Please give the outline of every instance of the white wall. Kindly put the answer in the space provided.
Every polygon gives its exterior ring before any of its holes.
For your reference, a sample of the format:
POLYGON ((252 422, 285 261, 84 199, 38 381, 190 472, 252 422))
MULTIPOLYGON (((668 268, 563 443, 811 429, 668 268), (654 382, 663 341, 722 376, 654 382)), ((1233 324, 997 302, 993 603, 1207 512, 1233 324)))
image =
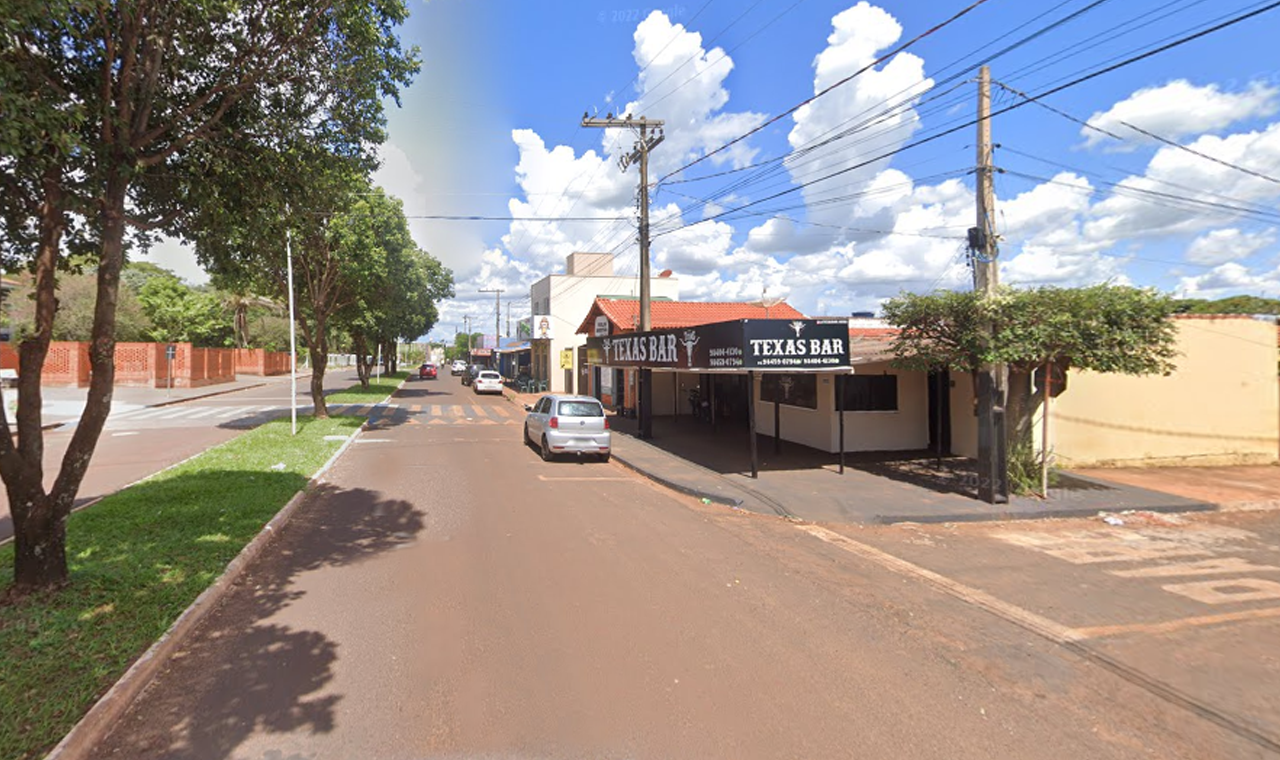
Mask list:
MULTIPOLYGON (((565 371, 559 368, 560 350, 574 349, 573 377, 577 377, 578 370, 576 349, 585 344, 588 336, 575 334, 596 298, 604 296, 618 296, 639 297, 639 280, 635 277, 603 276, 577 276, 556 274, 546 277, 532 285, 530 291, 532 313, 540 313, 549 299, 554 337, 550 343, 550 391, 564 393, 565 371)), ((673 277, 651 279, 651 297, 679 300, 678 281, 673 277)))
MULTIPOLYGON (((898 375, 898 412, 845 412, 845 450, 849 452, 862 451, 893 451, 923 449, 928 447, 928 419, 927 374, 917 372, 902 372, 893 369, 886 363, 857 366, 857 374, 878 374, 885 373, 898 375)), ((782 439, 795 442, 828 452, 839 452, 839 418, 836 412, 834 374, 820 374, 818 378, 818 406, 816 410, 783 405, 779 407, 782 439)), ((760 401, 760 383, 756 382, 755 394, 757 431, 765 435, 774 435, 774 403, 760 401)))
MULTIPOLYGON (((929 445, 927 374, 922 372, 908 372, 895 369, 886 362, 856 366, 856 375, 896 375, 898 379, 898 411, 883 411, 845 412, 845 451, 899 451, 925 449, 929 445)), ((832 435, 833 450, 838 450, 839 441, 838 420, 834 415, 834 389, 829 396, 832 404, 833 420, 837 426, 832 435)))

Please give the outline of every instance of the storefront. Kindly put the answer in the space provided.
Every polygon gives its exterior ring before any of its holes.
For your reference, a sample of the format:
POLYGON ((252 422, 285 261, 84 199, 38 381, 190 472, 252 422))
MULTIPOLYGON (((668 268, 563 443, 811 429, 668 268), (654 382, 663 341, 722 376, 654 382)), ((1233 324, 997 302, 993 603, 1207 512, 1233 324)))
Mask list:
POLYGON ((616 407, 633 408, 625 403, 634 396, 637 371, 648 369, 654 373, 651 414, 692 415, 712 421, 746 419, 750 432, 753 477, 758 470, 756 439, 760 404, 766 404, 773 412, 772 431, 781 440, 782 405, 817 408, 819 378, 844 377, 851 369, 847 320, 774 319, 743 319, 702 325, 588 338, 586 349, 592 393, 616 407))

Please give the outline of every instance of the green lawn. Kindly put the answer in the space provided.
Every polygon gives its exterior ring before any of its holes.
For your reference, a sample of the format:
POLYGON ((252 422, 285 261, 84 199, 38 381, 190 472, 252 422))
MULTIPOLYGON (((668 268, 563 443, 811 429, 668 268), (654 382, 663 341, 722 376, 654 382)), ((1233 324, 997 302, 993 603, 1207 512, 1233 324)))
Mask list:
POLYGON ((376 379, 371 375, 368 389, 356 384, 345 390, 325 396, 327 405, 358 403, 378 403, 395 391, 408 376, 408 372, 401 372, 382 375, 381 379, 376 379))
MULTIPOLYGON (((270 422, 69 517, 68 554, 73 583, 58 593, 33 596, 0 608, 0 758, 38 758, 48 751, 205 588, 342 444, 341 440, 326 440, 326 436, 350 436, 362 425, 363 417, 338 417, 322 420, 300 418, 298 436, 290 436, 288 420, 270 422)), ((0 589, 12 583, 13 548, 0 545, 0 589)), ((386 396, 400 381, 383 378, 377 400, 386 396)), ((359 391, 358 399, 371 399, 372 391, 359 391)))

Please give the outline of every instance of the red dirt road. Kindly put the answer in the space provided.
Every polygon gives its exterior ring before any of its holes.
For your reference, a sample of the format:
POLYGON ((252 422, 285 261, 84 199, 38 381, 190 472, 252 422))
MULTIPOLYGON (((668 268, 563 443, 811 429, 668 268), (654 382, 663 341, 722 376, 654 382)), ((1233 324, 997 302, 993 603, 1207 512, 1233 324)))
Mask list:
MULTIPOLYGON (((444 377, 431 403, 459 406, 457 414, 414 417, 364 433, 262 557, 98 749, 95 758, 391 759, 430 758, 1149 758, 1266 757, 1259 748, 1008 622, 802 533, 786 521, 706 506, 673 496, 611 464, 545 463, 520 443, 519 410, 500 399, 479 399, 444 377), (504 424, 470 409, 498 404, 512 413, 504 424)), ((420 403, 427 390, 412 385, 395 400, 403 407, 420 403)))

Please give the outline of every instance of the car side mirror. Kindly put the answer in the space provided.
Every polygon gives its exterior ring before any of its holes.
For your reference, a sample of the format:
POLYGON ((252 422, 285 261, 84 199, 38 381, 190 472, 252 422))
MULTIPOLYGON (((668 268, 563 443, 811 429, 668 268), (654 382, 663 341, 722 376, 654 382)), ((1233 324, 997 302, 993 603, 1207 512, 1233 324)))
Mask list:
POLYGON ((524 408, 527 412, 532 412, 533 410, 533 406, 525 403, 524 408))

